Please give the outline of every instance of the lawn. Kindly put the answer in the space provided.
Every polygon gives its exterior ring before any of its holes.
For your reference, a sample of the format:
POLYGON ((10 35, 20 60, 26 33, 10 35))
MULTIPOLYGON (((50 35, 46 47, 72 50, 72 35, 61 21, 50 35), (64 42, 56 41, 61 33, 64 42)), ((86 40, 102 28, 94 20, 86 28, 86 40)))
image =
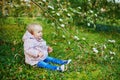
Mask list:
MULTIPOLYGON (((40 21, 36 20, 43 26, 44 39, 47 41, 48 45, 52 46, 54 50, 50 55, 50 56, 55 57, 61 59, 72 59, 72 63, 68 65, 68 70, 65 72, 61 72, 44 69, 31 66, 27 65, 24 61, 23 44, 22 39, 21 41, 23 34, 24 34, 26 25, 14 24, 15 23, 2 25, 0 28, 0 76, 1 80, 119 80, 120 70, 120 53, 120 42, 119 37, 120 39, 120 34, 119 34, 115 32, 97 32, 94 30, 84 29, 83 27, 77 26, 72 26, 71 29, 67 28, 59 28, 57 29, 51 25, 52 24, 44 20, 40 21)), ((35 22, 30 20, 27 24, 33 22, 31 21, 35 22)))

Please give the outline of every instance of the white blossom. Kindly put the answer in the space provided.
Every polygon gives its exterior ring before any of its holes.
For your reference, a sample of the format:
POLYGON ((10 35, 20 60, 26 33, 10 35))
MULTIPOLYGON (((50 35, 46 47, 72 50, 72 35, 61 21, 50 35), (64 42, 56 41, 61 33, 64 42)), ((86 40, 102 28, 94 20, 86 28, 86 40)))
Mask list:
POLYGON ((60 29, 60 27, 57 27, 57 29, 60 29))
POLYGON ((69 40, 68 42, 69 46, 71 43, 69 40))
POLYGON ((97 45, 96 41, 94 44, 97 45))
POLYGON ((108 56, 106 54, 104 57, 105 61, 106 60, 108 56))
POLYGON ((57 16, 61 16, 59 15, 61 14, 57 13, 56 12, 57 16))
POLYGON ((106 49, 106 45, 104 43, 103 48, 106 49))
POLYGON ((59 25, 62 27, 65 27, 65 25, 63 24, 59 25))
POLYGON ((114 2, 115 1, 115 3, 119 3, 120 3, 120 0, 112 0, 108 0, 106 1, 110 2, 114 3, 114 2))
POLYGON ((65 38, 65 35, 62 35, 63 38, 65 38))
POLYGON ((108 40, 108 42, 113 43, 117 42, 114 40, 108 40))
POLYGON ((84 15, 84 16, 88 14, 86 12, 82 14, 84 15))
POLYGON ((13 6, 18 7, 20 6, 16 4, 16 5, 13 6))
POLYGON ((87 23, 88 26, 90 26, 90 23, 87 23))
POLYGON ((52 43, 55 45, 57 45, 57 43, 52 43))
POLYGON ((105 8, 101 8, 100 11, 102 12, 106 12, 106 9, 105 8))
POLYGON ((56 23, 51 23, 52 26, 56 25, 54 24, 56 23))
POLYGON ((55 11, 51 11, 51 13, 55 13, 55 11))
POLYGON ((98 53, 99 51, 98 52, 97 48, 92 48, 93 50, 93 52, 98 53))
POLYGON ((48 8, 52 9, 53 11, 54 9, 54 7, 49 5, 48 4, 48 8))
POLYGON ((113 60, 113 56, 109 59, 113 60))
POLYGON ((70 17, 71 16, 69 13, 66 15, 70 17))
POLYGON ((60 17, 59 21, 62 22, 63 21, 60 17))
POLYGON ((78 36, 74 36, 75 41, 76 40, 80 40, 78 36))
POLYGON ((57 0, 57 2, 60 2, 60 0, 57 0))
POLYGON ((94 15, 97 17, 97 14, 94 15))
POLYGON ((67 9, 64 9, 62 10, 67 12, 67 9))
POLYGON ((82 40, 86 40, 87 39, 83 37, 82 40))
POLYGON ((112 55, 115 55, 117 53, 110 51, 111 56, 112 55))
POLYGON ((94 23, 94 21, 89 21, 92 23, 94 23))
POLYGON ((30 0, 23 0, 26 2, 30 2, 30 0))
MULTIPOLYGON (((12 4, 9 6, 14 7, 12 4)), ((25 5, 23 3, 20 5, 25 5)))
POLYGON ((46 0, 41 0, 44 2, 46 2, 46 0))
POLYGON ((29 7, 32 5, 28 4, 26 5, 29 7))
POLYGON ((92 9, 91 11, 90 9, 90 13, 93 13, 92 9))
POLYGON ((81 9, 81 7, 78 7, 78 9, 81 9))

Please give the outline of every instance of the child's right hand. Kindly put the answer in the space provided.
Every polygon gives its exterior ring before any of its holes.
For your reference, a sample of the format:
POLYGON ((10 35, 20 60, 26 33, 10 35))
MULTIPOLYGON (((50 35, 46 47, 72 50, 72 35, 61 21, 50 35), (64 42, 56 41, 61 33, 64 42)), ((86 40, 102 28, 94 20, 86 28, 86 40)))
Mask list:
POLYGON ((44 54, 40 53, 39 52, 38 57, 43 57, 43 55, 44 54))

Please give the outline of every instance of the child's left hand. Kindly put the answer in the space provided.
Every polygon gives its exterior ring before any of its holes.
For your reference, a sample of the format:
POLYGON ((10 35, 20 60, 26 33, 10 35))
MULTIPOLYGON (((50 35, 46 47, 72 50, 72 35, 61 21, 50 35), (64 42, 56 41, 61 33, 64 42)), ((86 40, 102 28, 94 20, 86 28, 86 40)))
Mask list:
POLYGON ((49 45, 48 50, 48 51, 50 54, 53 50, 49 45))

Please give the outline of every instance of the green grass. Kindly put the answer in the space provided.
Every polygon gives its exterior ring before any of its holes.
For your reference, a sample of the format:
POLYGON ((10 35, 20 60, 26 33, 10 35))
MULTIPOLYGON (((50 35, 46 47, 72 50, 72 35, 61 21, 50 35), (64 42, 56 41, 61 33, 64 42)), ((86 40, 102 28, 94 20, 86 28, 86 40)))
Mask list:
POLYGON ((24 59, 23 46, 22 37, 25 31, 25 25, 21 25, 19 26, 15 24, 11 24, 0 27, 1 32, 0 33, 0 76, 1 80, 8 80, 6 79, 13 80, 62 80, 119 80, 120 70, 119 66, 120 66, 119 62, 120 60, 120 45, 119 47, 120 42, 119 39, 120 35, 116 33, 105 33, 101 32, 98 33, 94 31, 89 31, 85 29, 79 27, 73 26, 72 29, 66 29, 67 31, 63 32, 64 29, 60 29, 56 30, 51 24, 43 21, 39 22, 43 25, 44 33, 44 38, 50 46, 52 46, 54 50, 50 55, 50 56, 55 57, 61 59, 67 59, 71 58, 72 60, 71 64, 69 66, 67 71, 66 72, 62 72, 54 71, 49 70, 35 67, 25 64, 24 59), (97 48, 98 52, 99 53, 94 53, 92 49, 93 48, 97 48), (115 43, 112 43, 107 40, 115 40, 115 43), (110 51, 115 52, 115 56, 114 54, 110 54, 110 51), (79 39, 78 41, 75 37, 76 35, 79 39), (106 48, 103 47, 104 43, 106 46, 106 48), (65 37, 62 36, 64 35, 65 37))

